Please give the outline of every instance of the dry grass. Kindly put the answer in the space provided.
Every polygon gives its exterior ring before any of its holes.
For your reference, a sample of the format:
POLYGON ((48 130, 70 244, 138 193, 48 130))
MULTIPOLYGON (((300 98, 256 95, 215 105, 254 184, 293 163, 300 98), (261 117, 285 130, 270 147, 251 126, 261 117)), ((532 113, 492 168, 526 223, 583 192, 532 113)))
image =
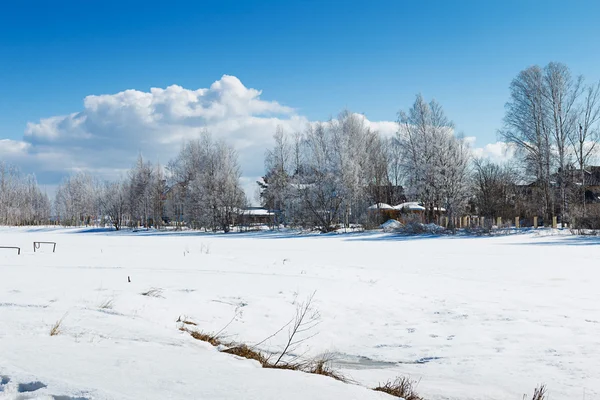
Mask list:
POLYGON ((62 318, 54 323, 50 330, 50 336, 56 336, 62 333, 62 329, 61 328, 64 318, 64 315, 63 318, 62 318))
POLYGON ((325 355, 312 361, 307 364, 303 370, 308 373, 322 375, 327 376, 332 378, 343 382, 347 382, 347 379, 338 372, 333 369, 332 364, 332 359, 330 355, 325 355))
POLYGON ((164 296, 162 296, 163 290, 164 289, 158 288, 152 288, 148 290, 148 291, 140 293, 141 295, 151 297, 160 298, 164 298, 164 296))
MULTIPOLYGON (((183 324, 182 328, 185 328, 185 325, 197 326, 197 323, 194 322, 190 320, 186 317, 182 318, 183 317, 179 316, 176 322, 178 323, 182 323, 183 324)), ((180 330, 184 331, 187 329, 181 329, 180 327, 180 330)))
POLYGON ((221 352, 257 361, 264 367, 269 364, 269 359, 264 354, 259 351, 252 348, 244 344, 242 344, 226 349, 221 352))
POLYGON ((101 309, 113 309, 114 303, 114 299, 108 299, 99 304, 99 308, 101 309))
POLYGON ((532 400, 543 400, 547 399, 547 390, 546 386, 542 384, 534 390, 534 394, 533 395, 532 400))
POLYGON ((181 331, 188 332, 194 339, 206 342, 214 346, 218 346, 223 344, 220 339, 218 335, 207 333, 202 331, 194 330, 189 330, 184 324, 178 329, 181 331))
POLYGON ((406 400, 424 400, 415 391, 415 387, 419 384, 417 382, 405 377, 400 377, 395 380, 386 382, 384 385, 380 385, 372 390, 383 392, 406 400))

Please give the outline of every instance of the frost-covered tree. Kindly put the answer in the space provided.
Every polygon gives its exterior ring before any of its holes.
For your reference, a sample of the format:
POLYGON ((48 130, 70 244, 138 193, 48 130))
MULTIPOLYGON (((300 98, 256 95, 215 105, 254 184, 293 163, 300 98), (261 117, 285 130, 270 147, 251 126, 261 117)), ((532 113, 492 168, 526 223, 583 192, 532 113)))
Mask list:
POLYGON ((91 224, 99 215, 99 205, 100 185, 95 177, 86 172, 79 172, 64 179, 57 189, 55 200, 55 207, 57 216, 62 224, 75 226, 91 224))
POLYGON ((388 168, 388 152, 386 147, 387 141, 383 140, 378 133, 369 129, 363 116, 344 110, 337 118, 323 123, 309 124, 304 132, 288 136, 280 129, 275 133, 275 146, 267 151, 265 163, 266 172, 260 185, 263 206, 282 210, 285 214, 285 223, 316 227, 327 232, 340 224, 347 226, 351 223, 364 222, 367 207, 371 203, 386 202, 390 197, 390 182, 388 168))
POLYGON ((23 175, 17 167, 8 164, 4 162, 0 161, 0 224, 5 225, 36 225, 48 222, 50 218, 51 208, 50 202, 46 194, 41 191, 34 175, 23 175))
POLYGON ((128 208, 128 192, 129 186, 122 181, 107 182, 104 185, 101 196, 101 208, 103 217, 107 217, 109 222, 116 230, 120 230, 121 226, 123 225, 128 208))
POLYGON ((426 208, 427 220, 432 221, 441 208, 446 208, 450 218, 453 214, 462 212, 468 193, 468 183, 470 150, 464 139, 454 135, 454 124, 445 114, 441 105, 434 100, 428 104, 421 95, 417 95, 412 107, 407 112, 399 111, 399 128, 396 139, 401 161, 401 165, 409 198, 423 203, 426 208))
POLYGON ((151 163, 144 160, 140 154, 134 166, 129 172, 129 188, 128 192, 129 200, 129 209, 131 216, 131 221, 134 225, 138 225, 148 227, 153 210, 152 194, 154 174, 154 169, 151 163))
POLYGON ((284 210, 288 204, 291 194, 290 185, 292 174, 292 149, 287 136, 284 132, 282 128, 278 126, 274 135, 275 146, 266 152, 265 157, 265 175, 259 185, 262 191, 262 198, 263 206, 269 209, 276 210, 284 210))
POLYGON ((221 229, 227 232, 242 208, 245 204, 245 196, 240 184, 241 173, 237 159, 237 154, 233 148, 223 141, 214 141, 209 133, 203 133, 200 139, 187 142, 182 148, 178 156, 170 162, 168 168, 170 185, 172 189, 168 207, 171 210, 177 210, 181 207, 185 221, 194 228, 206 228, 214 230, 221 229))

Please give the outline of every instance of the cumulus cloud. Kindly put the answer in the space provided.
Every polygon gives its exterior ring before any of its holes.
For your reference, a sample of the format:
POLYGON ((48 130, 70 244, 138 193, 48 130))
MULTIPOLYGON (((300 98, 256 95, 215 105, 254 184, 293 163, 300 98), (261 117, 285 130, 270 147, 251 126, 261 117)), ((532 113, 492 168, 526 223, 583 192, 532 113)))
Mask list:
POLYGON ((0 142, 0 156, 23 166, 27 170, 34 171, 55 183, 65 174, 73 171, 88 170, 107 179, 116 178, 131 166, 140 151, 147 159, 165 163, 175 156, 185 141, 198 137, 206 129, 216 138, 222 138, 233 144, 240 154, 240 163, 249 187, 252 180, 263 173, 263 156, 278 125, 289 131, 302 130, 309 121, 294 110, 275 101, 262 100, 261 91, 244 86, 240 80, 233 76, 225 75, 208 88, 192 90, 175 85, 164 88, 153 88, 148 92, 129 90, 114 94, 90 95, 84 99, 82 111, 67 115, 41 119, 38 123, 27 123, 23 140, 17 141, 5 139, 0 142))

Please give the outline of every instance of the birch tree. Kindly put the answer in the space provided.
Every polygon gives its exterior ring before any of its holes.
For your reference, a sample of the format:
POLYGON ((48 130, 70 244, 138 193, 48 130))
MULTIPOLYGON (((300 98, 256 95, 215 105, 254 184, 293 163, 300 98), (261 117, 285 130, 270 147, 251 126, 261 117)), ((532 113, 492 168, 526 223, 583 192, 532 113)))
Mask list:
POLYGON ((548 111, 549 124, 551 128, 553 149, 556 155, 557 177, 560 199, 560 215, 563 220, 568 218, 567 190, 569 186, 569 173, 568 169, 570 165, 570 140, 576 130, 577 110, 576 103, 581 92, 583 78, 580 76, 573 80, 569 69, 565 64, 551 62, 544 69, 544 93, 545 101, 548 111))
POLYGON ((582 98, 582 102, 578 110, 576 127, 571 132, 569 138, 580 174, 579 181, 581 189, 581 198, 582 204, 581 213, 581 217, 585 219, 586 213, 585 178, 585 168, 589 165, 590 159, 597 153, 597 144, 600 139, 600 82, 594 85, 589 85, 584 88, 582 98))
POLYGON ((537 66, 532 66, 520 72, 510 85, 510 100, 505 106, 504 128, 499 131, 499 135, 505 142, 514 144, 517 150, 517 155, 521 158, 526 172, 534 178, 540 190, 539 196, 533 200, 542 205, 540 212, 546 217, 550 218, 554 213, 554 198, 551 191, 552 146, 552 130, 549 124, 549 115, 545 100, 544 70, 537 66))

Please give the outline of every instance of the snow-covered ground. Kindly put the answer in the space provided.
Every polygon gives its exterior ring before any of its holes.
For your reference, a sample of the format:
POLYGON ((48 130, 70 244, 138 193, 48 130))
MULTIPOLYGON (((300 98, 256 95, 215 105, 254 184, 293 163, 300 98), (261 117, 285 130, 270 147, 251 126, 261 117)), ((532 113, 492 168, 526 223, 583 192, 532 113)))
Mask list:
MULTIPOLYGON (((255 362, 235 358, 178 330, 178 317, 192 319, 202 331, 217 332, 234 319, 225 331, 228 340, 255 344, 272 335, 294 316, 296 305, 315 292, 314 305, 321 315, 316 335, 296 351, 307 357, 331 352, 342 374, 368 388, 402 374, 420 381, 417 392, 429 399, 520 399, 541 383, 548 384, 551 399, 600 399, 600 238, 586 238, 543 232, 495 237, 409 237, 378 233, 305 236, 272 232, 218 235, 194 233, 114 232, 68 229, 0 228, 0 246, 20 245, 23 253, 0 249, 0 398, 5 399, 285 399, 392 399, 386 395, 324 377, 292 371, 263 369, 255 362), (56 254, 47 245, 33 253, 33 241, 57 241, 56 254), (61 334, 50 337, 50 328, 62 318, 61 334), (139 294, 152 288, 163 289, 159 298, 139 294)), ((264 351, 278 351, 287 339, 285 330, 260 346, 264 351)))

